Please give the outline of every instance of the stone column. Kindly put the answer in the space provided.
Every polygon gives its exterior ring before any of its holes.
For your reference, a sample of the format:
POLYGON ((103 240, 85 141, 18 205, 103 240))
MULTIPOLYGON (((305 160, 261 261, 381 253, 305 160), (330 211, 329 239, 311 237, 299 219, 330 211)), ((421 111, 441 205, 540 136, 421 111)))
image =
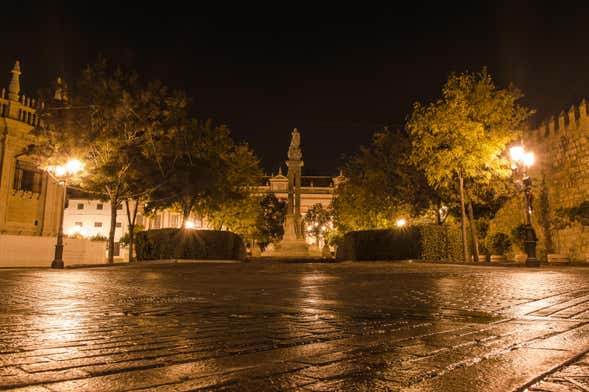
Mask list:
POLYGON ((300 146, 300 134, 296 128, 292 131, 291 141, 288 152, 288 159, 286 162, 288 169, 288 196, 287 215, 285 221, 285 233, 284 238, 288 240, 299 240, 303 239, 303 235, 301 227, 300 196, 301 198, 301 168, 303 164, 302 157, 302 152, 300 146))
POLYGON ((289 183, 289 190, 287 211, 287 215, 292 215, 292 220, 294 223, 294 230, 296 239, 303 239, 301 208, 301 168, 304 164, 302 160, 288 160, 287 162, 289 183))
POLYGON ((300 135, 296 127, 292 133, 291 143, 288 152, 288 159, 286 162, 288 169, 288 197, 287 212, 284 224, 284 235, 282 241, 277 245, 277 249, 272 254, 273 256, 292 257, 309 257, 308 247, 305 241, 302 228, 301 205, 301 168, 303 165, 301 148, 300 147, 300 135))
POLYGON ((290 161, 286 161, 288 169, 287 173, 288 181, 288 192, 287 211, 287 215, 294 215, 295 211, 294 204, 294 174, 293 170, 290 165, 290 161))

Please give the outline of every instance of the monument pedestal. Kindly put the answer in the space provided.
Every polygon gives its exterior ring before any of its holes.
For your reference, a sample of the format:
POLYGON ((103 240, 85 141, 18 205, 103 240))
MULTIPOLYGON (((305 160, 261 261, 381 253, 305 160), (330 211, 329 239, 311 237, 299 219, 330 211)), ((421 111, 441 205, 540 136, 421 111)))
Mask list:
POLYGON ((276 257, 308 257, 310 256, 308 244, 306 242, 303 238, 298 238, 301 232, 300 225, 300 217, 291 214, 287 214, 284 225, 284 235, 282 241, 278 244, 276 246, 274 250, 270 252, 265 252, 265 255, 276 257))
POLYGON ((308 257, 310 256, 308 247, 307 243, 303 240, 282 240, 277 246, 270 256, 285 257, 308 257))
POLYGON ((270 252, 265 252, 267 256, 284 257, 310 257, 309 248, 305 241, 301 223, 302 223, 301 212, 301 167, 303 166, 302 153, 300 147, 300 135, 296 127, 292 133, 291 143, 288 152, 288 159, 286 162, 288 169, 288 193, 287 212, 284 224, 284 235, 282 241, 270 252))

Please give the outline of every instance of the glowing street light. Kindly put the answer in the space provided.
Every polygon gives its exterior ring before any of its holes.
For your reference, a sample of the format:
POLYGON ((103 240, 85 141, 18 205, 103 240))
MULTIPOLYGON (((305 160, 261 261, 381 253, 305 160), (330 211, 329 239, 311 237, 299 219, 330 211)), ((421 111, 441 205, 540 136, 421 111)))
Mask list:
POLYGON ((540 262, 536 257, 536 246, 537 238, 531 222, 531 214, 533 210, 532 203, 533 198, 531 185, 533 185, 527 171, 535 162, 535 156, 533 152, 526 152, 523 146, 515 146, 510 148, 510 156, 512 160, 512 169, 513 173, 516 177, 516 183, 520 186, 523 191, 525 199, 525 216, 526 236, 524 242, 525 251, 527 252, 526 266, 531 267, 536 267, 540 266, 540 262))
POLYGON ((59 227, 57 237, 57 242, 55 248, 55 255, 51 265, 52 268, 64 268, 63 255, 63 227, 64 213, 67 194, 67 181, 70 177, 75 175, 84 168, 84 164, 80 161, 76 159, 73 159, 68 161, 65 165, 53 166, 47 167, 47 172, 53 176, 63 187, 63 192, 59 227))
POLYGON ((195 229, 196 226, 194 222, 190 221, 186 221, 184 225, 185 229, 195 229))
POLYGON ((401 218, 396 221, 395 225, 400 228, 406 226, 407 222, 404 218, 401 218))

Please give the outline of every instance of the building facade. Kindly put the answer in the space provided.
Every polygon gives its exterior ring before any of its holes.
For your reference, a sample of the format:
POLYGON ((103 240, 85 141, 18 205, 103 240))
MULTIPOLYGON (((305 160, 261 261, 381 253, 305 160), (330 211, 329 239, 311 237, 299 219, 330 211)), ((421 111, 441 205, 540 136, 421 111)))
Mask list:
MULTIPOLYGON (((93 237, 97 236, 108 237, 110 228, 111 206, 109 202, 73 196, 69 197, 64 212, 64 234, 73 235, 79 234, 85 237, 93 237)), ((301 211, 303 218, 309 208, 316 204, 321 204, 325 209, 329 206, 333 197, 335 187, 345 179, 341 174, 337 177, 323 176, 302 176, 301 197, 301 211)), ((141 208, 138 208, 136 224, 144 229, 179 228, 182 224, 182 214, 173 210, 163 210, 152 216, 144 214, 141 208)), ((288 180, 280 170, 278 174, 265 177, 264 184, 256 188, 259 194, 274 193, 278 199, 287 200, 288 194, 288 180)), ((120 257, 124 256, 119 244, 121 239, 128 231, 128 223, 126 207, 124 203, 118 208, 115 232, 115 256, 120 257)), ((196 229, 210 229, 205 218, 194 215, 190 217, 191 226, 196 229)))
POLYGON ((0 234, 9 234, 43 236, 56 236, 58 229, 62 203, 63 190, 59 184, 49 176, 47 172, 37 167, 24 153, 27 146, 35 141, 30 132, 39 122, 36 112, 38 107, 38 102, 21 94, 20 84, 21 66, 17 60, 11 72, 11 78, 7 89, 0 90, 0 234))
MULTIPOLYGON (((301 176, 301 213, 303 217, 312 206, 316 204, 321 204, 323 208, 327 208, 331 203, 334 196, 334 189, 346 179, 341 172, 338 176, 334 177, 328 176, 301 176)), ((258 191, 262 194, 269 193, 275 194, 278 199, 286 201, 288 198, 288 178, 283 174, 280 168, 278 174, 266 177, 264 185, 258 187, 258 191)))

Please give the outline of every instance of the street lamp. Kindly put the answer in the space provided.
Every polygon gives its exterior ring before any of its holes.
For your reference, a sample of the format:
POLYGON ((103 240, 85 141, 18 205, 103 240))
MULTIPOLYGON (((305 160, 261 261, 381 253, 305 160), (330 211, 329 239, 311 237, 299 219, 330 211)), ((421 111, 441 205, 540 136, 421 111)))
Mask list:
POLYGON ((532 204, 533 198, 531 184, 531 179, 528 174, 528 169, 535 163, 535 157, 533 152, 526 152, 522 146, 515 146, 510 148, 510 154, 512 161, 512 172, 517 176, 516 182, 523 191, 525 200, 525 236, 524 245, 527 255, 526 266, 531 267, 539 267, 540 263, 536 256, 536 246, 537 238, 531 222, 532 204))
POLYGON ((62 204, 61 206, 59 226, 57 237, 57 242, 55 248, 55 254, 54 259, 51 264, 51 268, 57 268, 61 269, 64 268, 64 263, 62 258, 63 254, 63 225, 65 205, 67 194, 67 180, 74 175, 83 169, 83 163, 76 159, 73 159, 68 161, 65 165, 55 166, 49 166, 47 170, 58 182, 63 188, 62 204))

